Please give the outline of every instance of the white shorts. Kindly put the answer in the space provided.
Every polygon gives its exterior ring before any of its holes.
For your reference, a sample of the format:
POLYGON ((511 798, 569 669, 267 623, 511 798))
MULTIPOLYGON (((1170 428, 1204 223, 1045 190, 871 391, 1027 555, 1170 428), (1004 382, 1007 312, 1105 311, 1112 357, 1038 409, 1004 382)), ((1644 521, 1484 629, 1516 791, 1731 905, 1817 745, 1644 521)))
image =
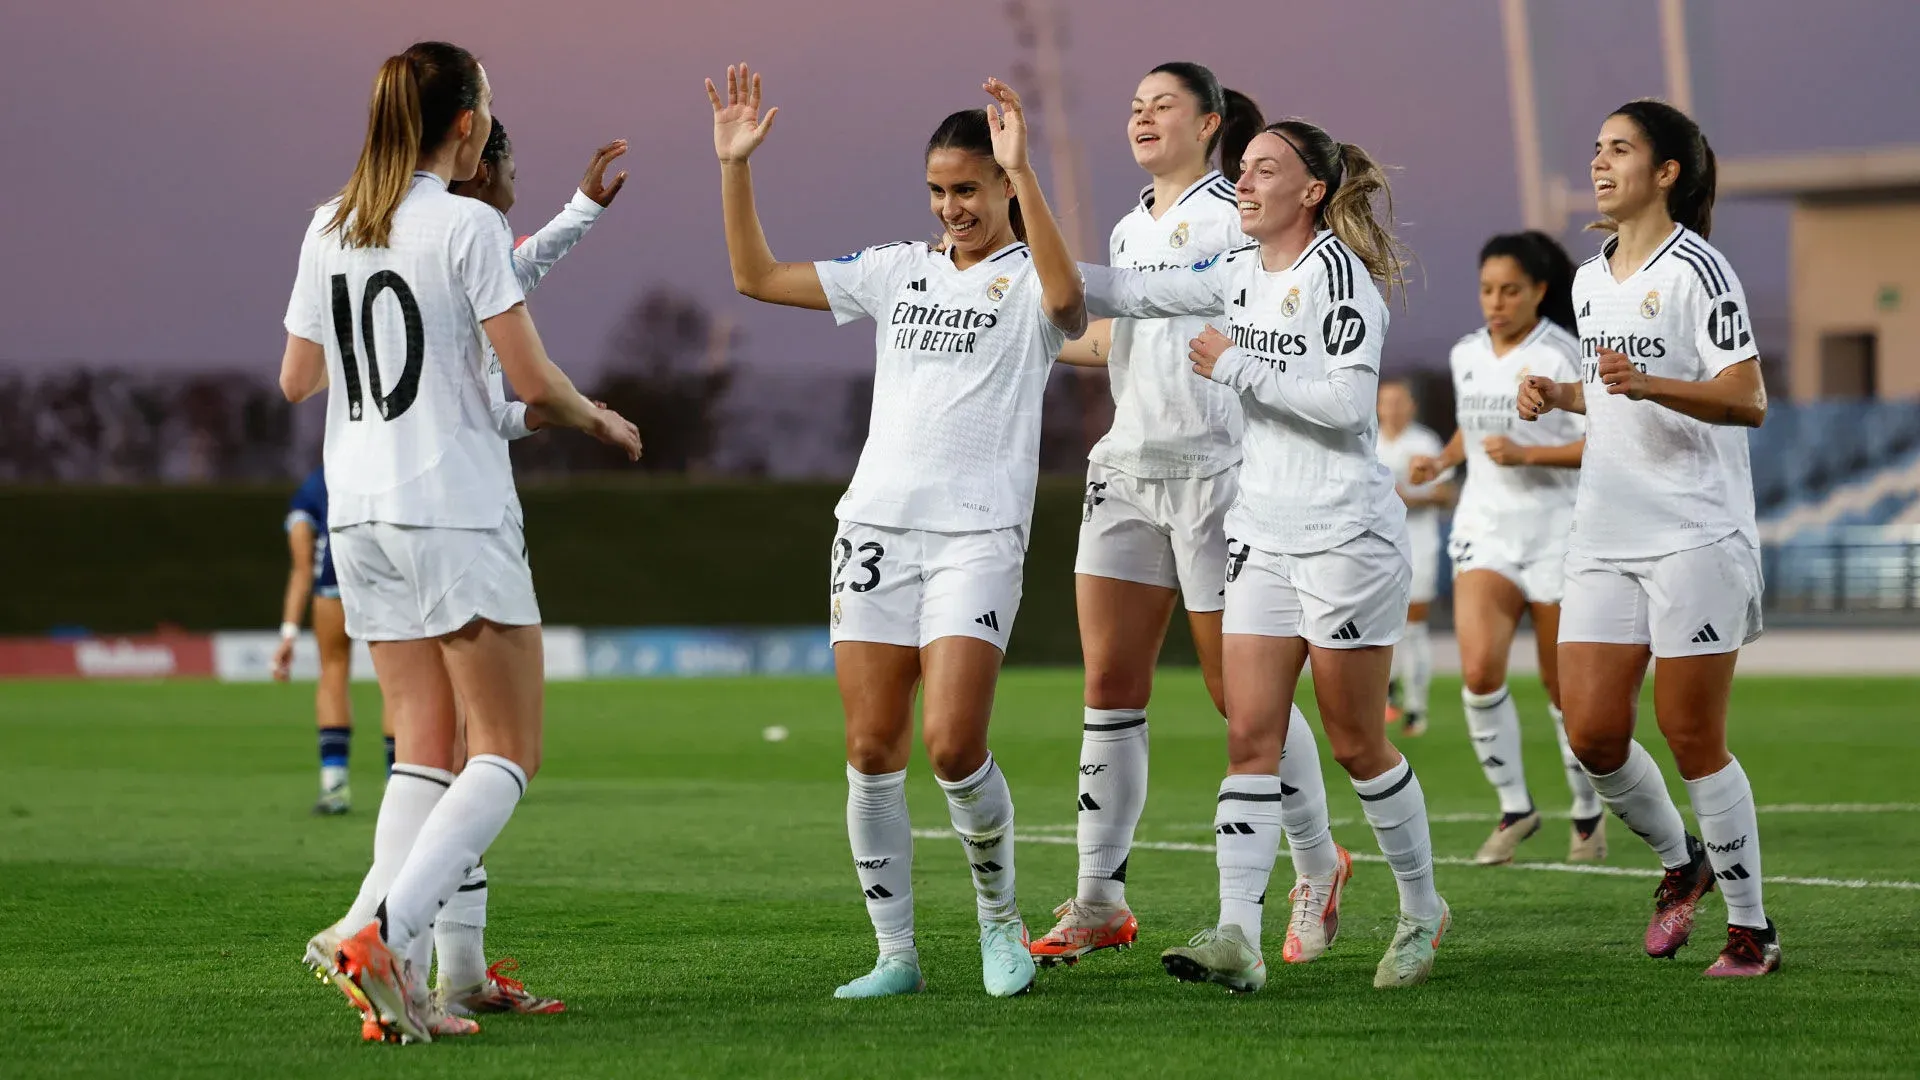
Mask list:
POLYGON ((1455 531, 1449 539, 1449 553, 1454 577, 1471 570, 1492 571, 1507 579, 1519 589, 1530 604, 1560 604, 1565 591, 1567 554, 1565 539, 1548 547, 1530 550, 1508 538, 1497 535, 1479 537, 1455 531))
POLYGON ((1604 560, 1571 553, 1566 560, 1566 582, 1558 641, 1650 645, 1655 657, 1709 655, 1733 651, 1761 635, 1763 585, 1758 551, 1737 533, 1701 547, 1653 558, 1604 560))
POLYGON ((967 636, 982 639, 1005 651, 1021 599, 1026 541, 1024 528, 955 534, 887 528, 841 521, 830 559, 830 641, 855 641, 922 647, 942 637, 967 636))
POLYGON ((413 527, 371 521, 333 530, 331 542, 349 638, 368 641, 406 641, 441 637, 481 618, 505 626, 536 625, 541 622, 520 522, 510 513, 496 529, 413 527))
POLYGON ((1227 556, 1224 518, 1237 493, 1237 467, 1206 478, 1143 479, 1090 462, 1075 567, 1075 573, 1178 589, 1189 612, 1216 612, 1223 608, 1227 556))
POLYGON ((1401 639, 1407 620, 1412 572, 1408 547, 1369 531, 1330 550, 1300 555, 1269 553, 1231 540, 1223 633, 1276 637, 1302 637, 1315 646, 1342 649, 1394 645, 1401 639))

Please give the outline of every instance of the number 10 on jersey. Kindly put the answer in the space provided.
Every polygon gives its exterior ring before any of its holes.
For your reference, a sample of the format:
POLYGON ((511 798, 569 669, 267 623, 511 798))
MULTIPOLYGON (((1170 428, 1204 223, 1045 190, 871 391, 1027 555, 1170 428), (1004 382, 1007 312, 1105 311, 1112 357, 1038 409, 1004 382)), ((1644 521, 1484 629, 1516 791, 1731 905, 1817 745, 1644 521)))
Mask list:
MULTIPOLYGON (((380 417, 392 422, 408 410, 417 396, 424 354, 424 332, 420 309, 409 285, 395 272, 383 270, 369 277, 363 289, 360 314, 360 337, 367 354, 367 382, 380 417), (383 293, 391 290, 403 321, 405 334, 405 364, 390 394, 383 393, 375 340, 374 304, 383 293)), ((360 421, 363 417, 363 392, 355 347, 352 303, 346 275, 336 274, 331 277, 333 323, 342 361, 344 389, 347 397, 349 421, 360 421)))

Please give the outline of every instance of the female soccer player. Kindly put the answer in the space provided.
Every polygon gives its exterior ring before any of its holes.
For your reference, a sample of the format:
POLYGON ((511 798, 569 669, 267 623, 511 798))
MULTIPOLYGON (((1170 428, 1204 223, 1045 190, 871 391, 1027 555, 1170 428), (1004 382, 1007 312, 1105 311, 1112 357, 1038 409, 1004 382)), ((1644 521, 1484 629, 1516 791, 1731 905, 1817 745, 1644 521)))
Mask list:
POLYGON ((1411 475, 1418 482, 1469 465, 1448 545, 1455 573, 1454 612, 1462 664, 1465 716, 1476 755, 1500 802, 1501 819, 1474 858, 1483 865, 1509 863, 1517 846, 1540 828, 1540 819, 1527 786, 1522 761, 1520 720, 1506 683, 1509 652, 1521 616, 1532 616, 1540 668, 1573 802, 1569 861, 1598 862, 1607 853, 1600 802, 1569 746, 1560 712, 1556 641, 1564 579, 1564 563, 1585 433, 1583 418, 1564 411, 1532 425, 1513 422, 1518 385, 1530 374, 1573 381, 1579 378, 1579 344, 1574 335, 1573 264, 1559 244, 1541 232, 1494 236, 1480 250, 1479 291, 1485 326, 1457 342, 1451 353, 1458 429, 1442 453, 1412 460, 1411 475))
POLYGON ((1401 250, 1372 208, 1376 193, 1390 200, 1383 172, 1360 147, 1341 143, 1303 119, 1272 124, 1248 145, 1237 190, 1242 228, 1257 243, 1186 269, 1154 273, 1083 265, 1093 314, 1157 319, 1185 315, 1224 317, 1231 334, 1209 328, 1190 343, 1193 371, 1236 390, 1248 417, 1239 495, 1227 517, 1231 544, 1223 635, 1230 773, 1221 785, 1215 822, 1222 907, 1219 925, 1162 956, 1169 973, 1184 980, 1217 982, 1239 992, 1257 990, 1267 979, 1260 949, 1261 905, 1278 847, 1283 786, 1278 771, 1298 675, 1311 658, 1314 690, 1334 756, 1349 773, 1400 889, 1401 913, 1391 946, 1375 972, 1376 987, 1406 987, 1426 980, 1450 916, 1434 885, 1426 812, 1420 785, 1381 724, 1394 644, 1405 626, 1411 575, 1403 506, 1374 450, 1378 365, 1388 312, 1370 277, 1394 288, 1401 280, 1401 250))
MULTIPOLYGON (((1064 363, 1108 367, 1115 404, 1114 426, 1091 450, 1076 568, 1076 594, 1085 666, 1083 737, 1079 766, 1077 895, 1055 910, 1059 922, 1031 948, 1041 963, 1072 963, 1093 950, 1131 946, 1138 929, 1125 897, 1126 870, 1147 790, 1148 729, 1146 714, 1154 670, 1177 596, 1185 607, 1206 687, 1224 715, 1220 641, 1227 549, 1224 519, 1236 490, 1243 421, 1239 400, 1229 388, 1193 377, 1183 364, 1188 341, 1204 328, 1204 319, 1104 320, 1061 352, 1064 363)), ((1112 230, 1110 264, 1144 270, 1191 266, 1245 243, 1233 190, 1243 151, 1264 121, 1248 97, 1222 88, 1212 71, 1196 63, 1162 63, 1142 78, 1132 102, 1126 131, 1135 160, 1152 178, 1135 209, 1112 230)), ((1298 876, 1284 956, 1291 962, 1311 961, 1323 952, 1337 930, 1340 897, 1351 870, 1351 857, 1331 840, 1317 750, 1309 727, 1295 710, 1280 774, 1291 791, 1282 816, 1298 876)))
POLYGON ((395 720, 399 761, 387 786, 375 838, 375 859, 348 918, 315 936, 307 953, 374 1012, 385 1036, 412 1041, 475 1030, 473 1023, 428 1010, 424 973, 432 920, 505 824, 539 763, 543 688, 541 630, 507 458, 489 403, 483 335, 523 398, 557 424, 585 431, 638 457, 638 432, 622 418, 585 400, 545 354, 511 264, 511 236, 497 210, 447 192, 448 183, 473 177, 490 128, 490 89, 473 55, 447 43, 427 42, 385 60, 375 82, 361 158, 340 197, 318 209, 306 234, 286 321, 289 334, 279 381, 295 403, 329 387, 325 454, 330 496, 329 523, 349 635, 369 642, 384 699, 395 720), (454 696, 465 704, 470 756, 457 778, 453 770, 454 696))
MULTIPOLYGON (((285 524, 292 564, 283 598, 283 618, 272 666, 273 677, 280 682, 290 678, 294 645, 311 600, 312 619, 320 666, 315 698, 320 762, 320 796, 312 811, 318 815, 346 814, 351 808, 348 762, 351 744, 352 714, 350 687, 351 642, 346 633, 336 574, 328 543, 325 468, 316 468, 303 482, 292 498, 285 524)), ((383 711, 382 724, 388 771, 393 767, 394 740, 383 711)))
POLYGON ((1415 458, 1437 456, 1443 447, 1434 431, 1416 422, 1417 406, 1410 384, 1397 378, 1380 384, 1378 403, 1379 433, 1376 451, 1393 475, 1397 492, 1406 506, 1409 544, 1412 555, 1412 579, 1407 629, 1394 651, 1387 722, 1401 721, 1403 735, 1416 737, 1424 734, 1432 669, 1430 640, 1427 623, 1430 606, 1437 593, 1441 509, 1453 503, 1453 484, 1433 476, 1417 483, 1410 478, 1410 464, 1415 458))
POLYGON ((881 951, 873 971, 838 988, 837 998, 869 998, 916 992, 924 986, 914 942, 911 884, 912 843, 904 788, 916 685, 925 682, 923 739, 974 876, 985 989, 1000 998, 1023 993, 1033 985, 1035 966, 1014 897, 1013 801, 985 738, 998 671, 1018 605, 1036 478, 1041 403, 1047 373, 1066 339, 1083 332, 1086 312, 1079 277, 1028 159, 1025 121, 1017 95, 997 78, 984 84, 995 104, 949 115, 928 142, 924 160, 931 208, 944 230, 943 253, 919 241, 884 244, 821 263, 780 263, 772 256, 757 216, 748 161, 773 124, 777 108, 760 114, 761 81, 745 64, 728 69, 725 100, 709 80, 730 262, 738 291, 761 301, 832 312, 840 324, 871 317, 878 325, 876 382, 870 432, 852 483, 838 506, 830 588, 832 638, 847 727, 848 825, 854 861, 881 951))
POLYGON ((1588 414, 1588 441, 1577 496, 1559 641, 1562 700, 1570 742, 1603 801, 1654 848, 1666 870, 1644 942, 1649 955, 1671 958, 1689 939, 1699 899, 1719 882, 1727 901, 1729 938, 1708 976, 1760 976, 1779 968, 1781 945, 1763 906, 1760 844, 1751 784, 1726 745, 1726 714, 1739 647, 1761 633, 1761 575, 1746 433, 1766 418, 1766 395, 1743 290, 1730 265, 1707 241, 1715 190, 1715 157, 1697 125, 1681 111, 1658 101, 1636 100, 1610 114, 1600 130, 1590 170, 1602 227, 1615 235, 1577 273, 1573 290, 1584 358, 1580 382, 1530 374, 1519 392, 1518 414, 1529 421, 1556 410, 1588 414), (1703 837, 1689 836, 1652 757, 1633 738, 1636 701, 1651 657, 1656 717, 1687 786, 1703 837))

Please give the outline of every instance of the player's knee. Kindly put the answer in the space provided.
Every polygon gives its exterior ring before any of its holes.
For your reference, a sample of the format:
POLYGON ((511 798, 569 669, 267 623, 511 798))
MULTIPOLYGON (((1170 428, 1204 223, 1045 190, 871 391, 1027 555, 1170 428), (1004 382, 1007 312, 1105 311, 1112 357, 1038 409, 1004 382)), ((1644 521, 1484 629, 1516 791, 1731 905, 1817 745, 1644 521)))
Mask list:
POLYGON ((1567 732, 1569 744, 1583 768, 1590 774, 1603 775, 1617 771, 1624 766, 1629 755, 1631 744, 1630 736, 1588 729, 1579 729, 1569 723, 1567 732))
POLYGON ((1088 708, 1105 709, 1137 709, 1146 707, 1151 691, 1151 670, 1127 670, 1104 666, 1089 666, 1085 679, 1085 702, 1088 708))
POLYGON ((1683 779, 1692 780, 1711 775, 1724 768, 1730 758, 1722 739, 1700 732, 1685 731, 1667 734, 1666 741, 1683 779))
POLYGON ((879 775, 896 771, 901 767, 895 763, 901 755, 891 741, 875 737, 850 734, 847 740, 847 761, 858 772, 868 775, 879 775))
POLYGON ((1255 770, 1277 774, 1282 750, 1282 736, 1273 724, 1236 722, 1229 720, 1228 753, 1231 767, 1237 771, 1255 770))
POLYGON ((1483 655, 1462 656, 1462 676, 1465 689, 1470 693, 1483 695, 1495 692, 1504 684, 1506 676, 1505 666, 1496 662, 1492 657, 1483 655))

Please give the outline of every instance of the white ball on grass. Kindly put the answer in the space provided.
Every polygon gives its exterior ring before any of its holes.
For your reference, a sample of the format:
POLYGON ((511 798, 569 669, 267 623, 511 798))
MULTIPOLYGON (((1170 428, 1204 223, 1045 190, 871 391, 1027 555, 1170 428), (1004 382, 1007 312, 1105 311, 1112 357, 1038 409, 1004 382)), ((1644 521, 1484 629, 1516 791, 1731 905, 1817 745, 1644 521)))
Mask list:
POLYGON ((789 731, 787 727, 779 725, 772 725, 763 729, 763 738, 769 742, 780 742, 788 739, 789 731))

